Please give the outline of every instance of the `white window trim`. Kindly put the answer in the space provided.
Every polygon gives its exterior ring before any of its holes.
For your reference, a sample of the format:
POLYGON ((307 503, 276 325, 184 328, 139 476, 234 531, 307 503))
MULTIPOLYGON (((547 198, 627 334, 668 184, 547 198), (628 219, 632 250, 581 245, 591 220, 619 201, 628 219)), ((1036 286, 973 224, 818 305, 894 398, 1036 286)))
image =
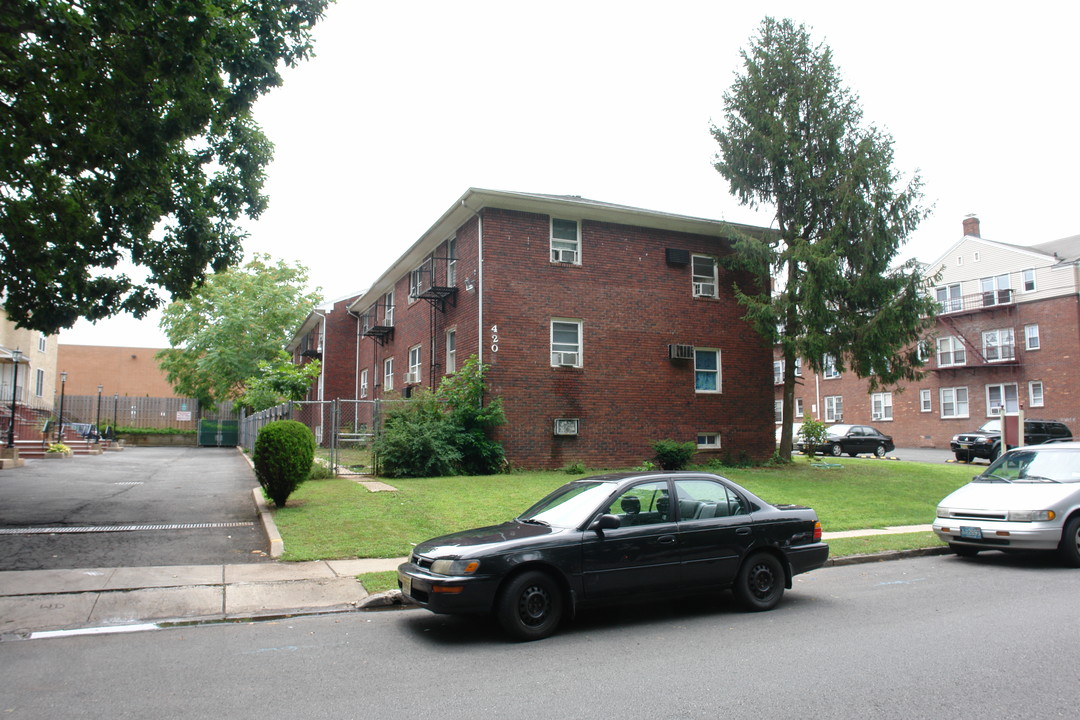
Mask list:
POLYGON ((1020 272, 1021 282, 1021 292, 1037 292, 1038 288, 1037 274, 1035 268, 1026 268, 1020 272), (1032 288, 1030 290, 1026 288, 1027 282, 1026 276, 1029 272, 1031 275, 1032 288))
POLYGON ((359 395, 361 399, 368 397, 368 369, 364 368, 361 372, 359 386, 359 395))
POLYGON ((956 386, 958 387, 939 388, 939 414, 942 419, 961 419, 970 417, 970 395, 966 386, 956 386), (958 412, 960 403, 957 399, 957 391, 963 390, 966 397, 964 402, 965 410, 962 414, 958 412), (950 404, 954 409, 954 414, 946 414, 945 409, 950 404), (951 393, 952 397, 952 401, 946 401, 945 396, 946 393, 951 393))
POLYGON ((392 290, 384 294, 384 325, 387 327, 393 327, 394 323, 394 291, 392 290))
POLYGON ((1045 387, 1042 381, 1028 381, 1028 397, 1029 407, 1044 407, 1045 403, 1045 387), (1037 385, 1038 389, 1038 401, 1036 401, 1034 389, 1037 385))
POLYGON ((422 355, 422 346, 418 344, 409 348, 408 357, 408 378, 405 384, 420 384, 422 381, 422 366, 423 362, 422 355))
POLYGON ((834 379, 839 378, 841 374, 836 368, 836 360, 834 356, 826 354, 823 359, 823 366, 822 375, 823 379, 834 379))
POLYGON ((447 329, 445 346, 446 350, 445 367, 445 374, 451 374, 456 372, 456 327, 447 329))
POLYGON ((47 352, 47 336, 44 332, 40 332, 38 340, 38 352, 47 352))
POLYGON ((697 432, 696 437, 697 449, 708 450, 721 449, 721 437, 719 432, 697 432), (706 442, 700 442, 704 438, 706 442))
POLYGON ((843 395, 834 395, 823 397, 824 407, 824 422, 841 422, 843 415, 843 395), (839 414, 837 411, 837 405, 839 405, 839 414))
POLYGON ((871 418, 872 422, 891 422, 894 417, 892 396, 892 392, 871 393, 871 418), (881 410, 880 414, 874 412, 874 406, 880 398, 881 404, 881 410))
POLYGON ((556 264, 563 264, 582 265, 582 224, 580 220, 567 218, 557 218, 553 216, 549 218, 549 261, 556 264), (575 223, 576 231, 576 239, 572 241, 562 238, 554 238, 554 225, 556 221, 569 222, 575 223), (572 242, 574 247, 556 247, 556 243, 567 245, 572 242), (572 252, 572 257, 566 254, 572 252))
POLYGON ((35 371, 34 393, 36 397, 43 397, 44 393, 44 386, 45 374, 43 369, 38 368, 35 371))
POLYGON ((1029 324, 1024 326, 1024 334, 1025 350, 1030 351, 1035 351, 1041 349, 1041 340, 1038 324, 1029 324), (1035 340, 1034 344, 1030 343, 1033 338, 1035 340))
POLYGON ((700 254, 692 254, 691 259, 692 296, 714 298, 718 297, 718 262, 716 258, 712 256, 700 254), (711 262, 712 269, 711 278, 706 279, 707 276, 696 274, 694 259, 703 259, 711 262))
POLYGON ((988 330, 982 332, 983 350, 983 356, 988 363, 996 363, 1007 362, 1015 359, 1015 334, 1012 328, 999 328, 988 330), (998 341, 990 345, 987 339, 993 335, 998 341), (993 348, 997 358, 991 359, 989 350, 993 348), (1007 353, 1001 351, 1008 347, 1011 351, 1007 353))
POLYGON ((947 336, 937 339, 935 360, 939 368, 948 367, 962 366, 966 364, 966 348, 960 338, 953 336, 947 336), (942 356, 947 353, 951 360, 947 363, 942 361, 942 356), (955 361, 959 352, 963 354, 962 359, 958 362, 955 361), (943 351, 943 344, 948 345, 948 349, 943 351))
POLYGON ((694 389, 696 394, 721 394, 723 389, 722 366, 722 354, 719 348, 695 347, 694 372, 694 389), (697 363, 697 356, 698 352, 708 352, 715 353, 716 363, 716 369, 712 369, 698 370, 697 363), (716 389, 698 389, 696 380, 698 372, 714 373, 716 377, 716 389))
POLYGON ((383 391, 385 392, 394 390, 393 365, 393 357, 389 358, 386 358, 383 363, 383 391))
POLYGON ((1020 399, 1018 382, 1010 383, 991 383, 984 386, 986 412, 988 417, 998 417, 1002 414, 1016 411, 1009 409, 1007 397, 1006 388, 1011 387, 1015 389, 1015 399, 1018 406, 1020 399), (1004 404, 999 413, 994 413, 991 405, 990 392, 992 388, 1000 388, 1001 399, 1004 404))
MULTIPOLYGON (((552 318, 549 324, 549 354, 552 367, 566 366, 583 367, 583 321, 579 319, 565 318, 552 318), (575 350, 555 350, 554 332, 556 323, 567 324, 573 324, 577 326, 577 344, 575 350), (576 362, 568 363, 561 362, 570 358, 565 356, 569 353, 576 353, 576 362)), ((570 345, 567 343, 558 343, 562 345, 570 345)))
POLYGON ((457 241, 457 237, 452 237, 447 240, 446 248, 447 260, 447 285, 450 287, 456 287, 457 277, 457 266, 458 260, 456 255, 457 241))
POLYGON ((940 314, 945 314, 962 310, 963 304, 962 288, 961 283, 952 283, 948 285, 938 286, 934 288, 935 294, 934 299, 938 303, 940 314), (938 290, 944 290, 944 298, 939 297, 938 290), (956 289, 956 293, 954 296, 951 290, 956 289))
POLYGON ((920 389, 920 412, 929 413, 933 411, 932 404, 932 393, 930 389, 920 389))
POLYGON ((794 413, 797 418, 802 419, 804 416, 804 404, 802 398, 796 398, 794 405, 794 413))

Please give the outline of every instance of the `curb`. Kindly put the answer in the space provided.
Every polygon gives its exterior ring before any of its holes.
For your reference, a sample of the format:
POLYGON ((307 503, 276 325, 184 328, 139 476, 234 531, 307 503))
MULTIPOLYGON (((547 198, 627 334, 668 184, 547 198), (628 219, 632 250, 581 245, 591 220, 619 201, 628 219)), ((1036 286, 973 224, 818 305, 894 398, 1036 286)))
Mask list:
MULTIPOLYGON (((261 486, 253 489, 253 496, 255 507, 269 541, 269 557, 276 560, 283 555, 284 549, 283 540, 277 528, 265 499, 261 486)), ((250 457, 240 447, 236 446, 237 451, 254 472, 254 466, 250 457)))
POLYGON ((835 567, 920 557, 950 554, 952 551, 946 546, 937 547, 919 548, 907 550, 886 551, 880 553, 844 556, 840 557, 830 557, 823 567, 835 567))

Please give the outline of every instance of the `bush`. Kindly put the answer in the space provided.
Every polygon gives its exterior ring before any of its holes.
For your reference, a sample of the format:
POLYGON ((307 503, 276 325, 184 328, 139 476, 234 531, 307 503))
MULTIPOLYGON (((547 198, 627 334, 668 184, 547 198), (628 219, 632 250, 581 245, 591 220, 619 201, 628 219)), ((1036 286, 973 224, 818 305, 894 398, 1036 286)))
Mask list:
POLYGON ((660 468, 666 471, 681 470, 686 468, 697 449, 696 444, 692 442, 681 443, 670 439, 653 441, 651 445, 655 453, 655 459, 660 468))
POLYGON ((288 498, 304 480, 308 479, 314 459, 315 443, 312 433, 303 423, 290 420, 280 420, 269 423, 260 430, 255 442, 253 460, 256 476, 267 495, 277 507, 284 507, 288 498))
POLYGON ((804 450, 809 457, 810 462, 814 462, 817 449, 826 443, 828 435, 828 428, 824 422, 815 420, 807 414, 804 418, 802 426, 799 433, 802 438, 804 450))

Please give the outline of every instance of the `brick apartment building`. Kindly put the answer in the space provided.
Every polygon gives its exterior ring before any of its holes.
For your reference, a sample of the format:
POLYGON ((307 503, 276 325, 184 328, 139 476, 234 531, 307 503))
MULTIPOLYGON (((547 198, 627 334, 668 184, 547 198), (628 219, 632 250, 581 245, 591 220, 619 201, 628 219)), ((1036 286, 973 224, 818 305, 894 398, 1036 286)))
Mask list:
POLYGON ((161 348, 92 346, 88 345, 59 344, 56 366, 56 388, 60 387, 59 372, 66 372, 65 390, 68 395, 79 396, 96 395, 100 385, 105 396, 171 398, 177 397, 164 372, 160 368, 155 357, 161 348))
POLYGON ((580 461, 591 467, 626 466, 651 457, 650 441, 667 438, 696 442, 700 452, 764 458, 773 453, 769 370, 770 349, 744 321, 732 291, 733 283, 749 284, 752 278, 725 270, 717 260, 729 252, 732 230, 763 234, 763 229, 597 202, 579 198, 470 189, 366 291, 355 297, 337 301, 310 316, 289 346, 295 357, 322 356, 325 366, 320 397, 397 398, 419 387, 432 388, 473 354, 489 366, 488 393, 502 397, 508 422, 496 432, 511 462, 517 466, 553 468, 580 461))
MULTIPOLYGON (((869 393, 867 381, 829 371, 802 374, 796 389, 796 414, 801 418, 804 412, 823 421, 869 424, 892 436, 897 446, 948 448, 952 435, 977 428, 991 418, 1023 409, 1026 418, 1063 421, 1074 433, 1080 433, 1080 301, 1080 236, 1025 247, 982 239, 978 218, 964 220, 964 236, 928 267, 928 276, 941 275, 928 290, 940 305, 936 326, 924 341, 928 361, 924 378, 893 392, 869 393)), ((776 385, 774 400, 775 421, 779 423, 782 385, 776 385)), ((774 352, 774 382, 782 382, 782 362, 774 352)))

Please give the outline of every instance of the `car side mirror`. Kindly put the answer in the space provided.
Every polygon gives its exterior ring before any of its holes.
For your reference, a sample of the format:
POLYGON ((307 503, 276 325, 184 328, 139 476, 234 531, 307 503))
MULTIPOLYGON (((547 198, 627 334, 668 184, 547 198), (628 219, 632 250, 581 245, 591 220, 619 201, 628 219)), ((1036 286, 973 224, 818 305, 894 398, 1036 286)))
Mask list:
POLYGON ((590 530, 599 531, 610 529, 618 529, 621 525, 621 518, 612 514, 604 514, 595 520, 589 527, 590 530))

